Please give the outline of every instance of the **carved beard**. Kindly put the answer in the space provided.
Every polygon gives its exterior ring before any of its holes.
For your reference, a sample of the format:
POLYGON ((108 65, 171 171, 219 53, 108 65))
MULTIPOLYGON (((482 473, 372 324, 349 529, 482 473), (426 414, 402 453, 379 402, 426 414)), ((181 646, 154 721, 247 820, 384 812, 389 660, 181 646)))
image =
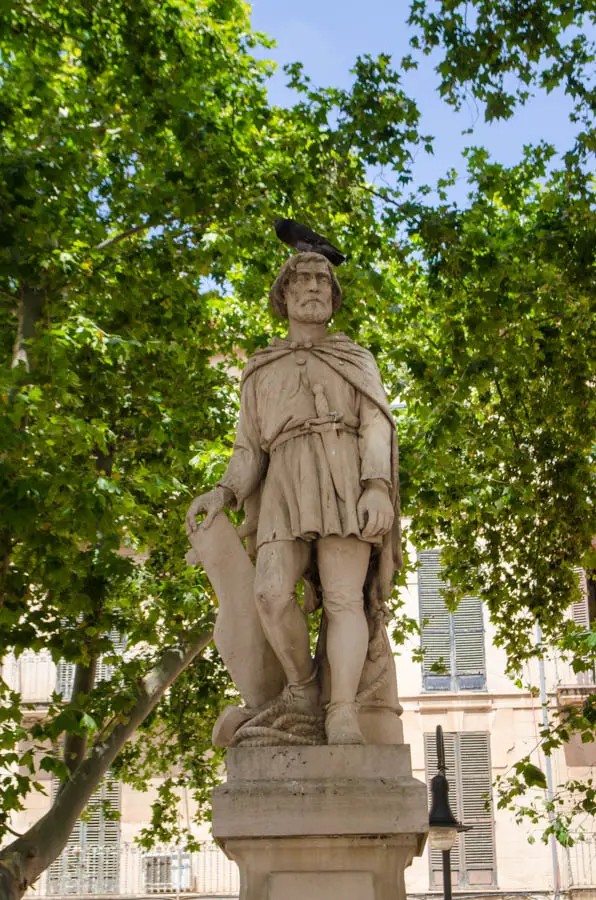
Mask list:
POLYGON ((318 302, 306 305, 300 305, 296 307, 289 313, 289 317, 300 323, 309 324, 324 324, 329 321, 332 315, 332 310, 323 302, 318 302))

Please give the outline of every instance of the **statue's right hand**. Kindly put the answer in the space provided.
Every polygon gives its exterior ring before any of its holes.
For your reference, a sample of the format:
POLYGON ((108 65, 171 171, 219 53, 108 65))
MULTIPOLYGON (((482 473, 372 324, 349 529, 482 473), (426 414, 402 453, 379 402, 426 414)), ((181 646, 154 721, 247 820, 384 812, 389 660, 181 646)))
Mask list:
POLYGON ((185 522, 187 535, 190 537, 199 527, 195 517, 202 512, 207 514, 201 525, 204 529, 209 528, 215 517, 226 506, 226 493, 223 488, 218 486, 218 487, 195 498, 192 502, 188 510, 185 522))

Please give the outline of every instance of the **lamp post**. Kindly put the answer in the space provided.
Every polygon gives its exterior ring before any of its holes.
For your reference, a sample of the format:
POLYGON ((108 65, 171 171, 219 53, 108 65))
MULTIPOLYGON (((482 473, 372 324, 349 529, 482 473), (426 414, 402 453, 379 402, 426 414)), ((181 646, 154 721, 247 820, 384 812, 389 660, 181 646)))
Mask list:
POLYGON ((451 867, 450 853, 455 843, 459 832, 470 830, 471 826, 465 826, 458 822, 450 809, 448 797, 449 785, 445 775, 446 769, 443 733, 441 725, 436 727, 436 742, 438 766, 438 774, 434 776, 431 782, 431 809, 429 815, 429 841, 432 848, 442 852, 443 872, 443 888, 444 900, 452 900, 451 867))

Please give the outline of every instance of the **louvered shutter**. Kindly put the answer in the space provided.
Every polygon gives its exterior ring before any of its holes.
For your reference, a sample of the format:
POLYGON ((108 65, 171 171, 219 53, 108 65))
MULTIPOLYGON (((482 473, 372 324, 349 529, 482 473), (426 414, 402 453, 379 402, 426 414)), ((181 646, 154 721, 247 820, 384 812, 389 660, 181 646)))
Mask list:
MULTIPOLYGON (((77 819, 69 837, 66 846, 61 854, 50 866, 48 870, 48 893, 53 895, 60 894, 76 894, 83 893, 83 881, 82 848, 82 820, 77 819)), ((51 785, 52 800, 54 800, 61 782, 53 775, 51 785)))
MULTIPOLYGON (((451 855, 452 876, 453 884, 460 887, 496 885, 496 872, 492 807, 485 809, 486 800, 492 796, 489 736, 488 732, 464 732, 460 733, 444 733, 444 739, 450 806, 455 817, 464 824, 474 826, 472 831, 459 834, 451 855)), ((436 738, 434 732, 424 734, 426 776, 430 809, 430 783, 437 771, 436 738)), ((430 878, 430 887, 440 887, 442 883, 442 855, 441 851, 429 850, 430 878)))
POLYGON ((69 701, 72 696, 74 681, 74 676, 75 668, 74 664, 61 660, 58 664, 57 668, 56 685, 56 692, 61 695, 64 701, 69 701))
MULTIPOLYGON (((454 815, 459 819, 457 773, 456 738, 455 733, 444 733, 445 760, 447 768, 446 775, 449 786, 449 802, 454 815)), ((431 805, 431 799, 430 785, 432 778, 438 773, 438 764, 436 748, 436 734, 432 732, 424 735, 426 777, 429 809, 431 805)), ((429 853, 431 876, 431 887, 442 885, 442 851, 432 850, 429 844, 429 853)), ((460 833, 451 854, 452 881, 456 886, 460 881, 462 837, 460 833)))
POLYGON ((418 580, 419 610, 421 626, 421 646, 424 651, 423 662, 423 679, 425 690, 450 690, 452 678, 452 658, 450 616, 441 594, 441 589, 445 586, 440 577, 440 562, 438 550, 418 551, 418 580))
POLYGON ((575 570, 577 576, 581 595, 581 599, 577 602, 573 603, 571 607, 573 619, 576 625, 585 630, 589 630, 590 626, 587 580, 584 570, 579 568, 575 570))
MULTIPOLYGON (((99 658, 97 668, 95 680, 96 684, 102 681, 108 681, 112 678, 114 667, 112 664, 106 662, 103 656, 99 658)), ((109 635, 113 645, 113 649, 109 655, 113 655, 122 656, 126 646, 126 638, 122 636, 116 631, 112 631, 109 635)))
POLYGON ((459 786, 460 805, 462 820, 465 824, 473 826, 471 831, 463 835, 464 860, 467 884, 471 887, 478 885, 490 885, 494 884, 495 868, 494 830, 492 810, 492 784, 489 734, 485 732, 463 732, 458 734, 459 786))
MULTIPOLYGON (((67 701, 72 698, 72 694, 74 682, 75 664, 61 660, 57 666, 56 687, 56 692, 61 694, 63 700, 67 701)), ((112 676, 114 668, 112 664, 106 662, 103 656, 99 658, 96 671, 95 684, 105 680, 109 681, 112 676)), ((113 653, 119 656, 123 655, 126 645, 126 639, 115 631, 110 633, 110 638, 113 644, 113 653)))
POLYGON ((114 813, 119 813, 120 809, 121 786, 119 782, 108 778, 100 786, 88 808, 88 815, 83 825, 85 832, 85 848, 87 860, 87 889, 88 893, 105 894, 117 893, 119 889, 119 861, 120 819, 112 817, 114 813))
MULTIPOLYGON (((64 851, 50 867, 48 873, 48 893, 53 894, 114 894, 119 892, 120 845, 120 820, 110 814, 120 812, 120 783, 107 777, 102 783, 91 799, 82 818, 77 820, 64 851)), ((53 779, 52 794, 55 798, 59 785, 58 779, 53 779)))
MULTIPOLYGON (((586 572, 580 568, 576 568, 575 572, 577 576, 581 599, 571 605, 571 613, 573 620, 578 627, 585 631, 591 630, 590 599, 589 583, 586 572)), ((593 664, 592 668, 576 673, 577 683, 581 685, 590 686, 596 683, 596 671, 593 664)), ((594 608, 592 600, 592 610, 594 608)))
POLYGON ((457 689, 481 690, 486 688, 486 674, 483 615, 481 601, 473 597, 466 597, 461 600, 457 610, 451 615, 454 638, 454 666, 457 689))

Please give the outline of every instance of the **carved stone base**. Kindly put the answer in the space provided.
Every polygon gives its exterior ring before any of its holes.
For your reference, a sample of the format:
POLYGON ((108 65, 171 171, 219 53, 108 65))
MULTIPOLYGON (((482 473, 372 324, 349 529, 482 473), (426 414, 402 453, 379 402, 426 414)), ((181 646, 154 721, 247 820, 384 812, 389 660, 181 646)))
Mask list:
POLYGON ((240 900, 405 900, 404 870, 423 849, 428 828, 427 794, 425 785, 412 777, 409 746, 348 745, 344 746, 241 748, 230 749, 227 758, 228 781, 213 792, 213 834, 228 856, 239 864, 241 881, 240 900))

